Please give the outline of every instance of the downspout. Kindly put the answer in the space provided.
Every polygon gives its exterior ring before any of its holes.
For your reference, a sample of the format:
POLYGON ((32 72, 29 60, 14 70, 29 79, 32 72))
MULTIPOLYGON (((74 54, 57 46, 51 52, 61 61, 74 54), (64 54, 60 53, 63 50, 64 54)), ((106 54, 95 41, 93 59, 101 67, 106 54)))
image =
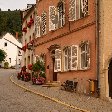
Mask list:
POLYGON ((97 91, 99 95, 100 89, 100 62, 99 57, 100 51, 99 47, 100 49, 99 40, 99 0, 96 0, 96 57, 97 67, 96 65, 97 69, 96 68, 97 72, 96 70, 97 74, 97 77, 98 85, 97 89, 98 87, 98 91, 97 91))

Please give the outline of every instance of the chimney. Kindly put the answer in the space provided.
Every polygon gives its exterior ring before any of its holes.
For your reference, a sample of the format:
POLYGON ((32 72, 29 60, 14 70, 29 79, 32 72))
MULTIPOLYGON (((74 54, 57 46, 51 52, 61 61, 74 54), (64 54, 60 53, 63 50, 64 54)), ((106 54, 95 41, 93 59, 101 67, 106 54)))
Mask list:
POLYGON ((16 32, 16 38, 18 41, 18 32, 16 32))

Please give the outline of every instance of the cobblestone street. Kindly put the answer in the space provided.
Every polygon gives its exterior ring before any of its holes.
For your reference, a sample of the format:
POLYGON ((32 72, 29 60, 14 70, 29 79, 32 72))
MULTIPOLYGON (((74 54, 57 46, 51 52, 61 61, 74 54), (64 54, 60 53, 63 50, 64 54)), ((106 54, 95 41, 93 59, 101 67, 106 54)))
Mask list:
MULTIPOLYGON (((61 112, 72 112, 70 111, 74 112, 74 110, 72 110, 66 107, 51 101, 39 96, 35 95, 20 88, 15 85, 10 81, 9 77, 13 74, 14 74, 15 70, 5 70, 5 71, 1 69, 0 70, 0 112, 54 112, 52 111, 61 112)), ((78 112, 80 111, 75 111, 78 112)))
POLYGON ((94 97, 89 98, 88 96, 80 95, 76 93, 72 93, 60 90, 60 89, 55 87, 51 88, 44 87, 40 86, 34 85, 33 86, 31 82, 25 82, 17 79, 15 73, 17 72, 14 70, 5 70, 0 69, 0 112, 80 112, 79 110, 75 110, 71 108, 69 108, 65 106, 47 99, 34 94, 18 87, 11 82, 10 79, 10 77, 13 73, 13 80, 17 83, 23 86, 32 90, 38 91, 38 92, 46 95, 50 97, 55 98, 59 100, 68 104, 73 105, 79 108, 87 110, 93 112, 112 112, 112 103, 105 101, 103 101, 97 98, 92 98, 94 97))

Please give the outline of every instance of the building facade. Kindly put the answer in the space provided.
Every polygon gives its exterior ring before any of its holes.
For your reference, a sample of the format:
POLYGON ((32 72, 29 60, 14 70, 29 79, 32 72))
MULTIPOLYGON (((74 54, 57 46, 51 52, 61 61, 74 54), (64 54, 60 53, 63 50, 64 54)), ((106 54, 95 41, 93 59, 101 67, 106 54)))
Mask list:
POLYGON ((112 1, 110 0, 104 1, 106 0, 99 0, 99 17, 98 15, 99 19, 99 58, 100 68, 99 75, 100 73, 99 77, 100 81, 99 79, 100 87, 100 94, 102 98, 105 98, 112 99, 112 46, 111 42, 112 38, 112 23, 111 19, 112 15, 111 13, 112 9, 111 4, 112 6, 112 1))
POLYGON ((49 81, 58 81, 63 82, 67 80, 76 80, 78 81, 78 85, 77 90, 78 91, 82 93, 88 94, 89 90, 90 82, 88 81, 93 80, 97 80, 97 62, 96 57, 97 59, 96 40, 96 12, 95 8, 96 8, 94 0, 45 0, 47 1, 41 0, 37 0, 36 9, 37 7, 37 13, 35 26, 36 30, 35 52, 35 54, 37 58, 42 57, 45 63, 46 73, 46 80, 49 81))
POLYGON ((35 29, 34 21, 35 15, 35 7, 34 3, 33 5, 28 4, 26 9, 22 11, 21 10, 22 20, 22 30, 23 34, 22 39, 22 47, 23 45, 22 50, 23 50, 22 57, 22 66, 26 66, 27 70, 27 71, 31 72, 28 70, 28 65, 33 63, 33 55, 34 57, 33 51, 33 47, 34 39, 35 33, 34 35, 35 29))
POLYGON ((19 41, 18 43, 18 39, 17 41, 16 38, 12 35, 9 33, 5 33, 7 34, 3 36, 0 40, 0 49, 4 50, 7 54, 5 61, 2 63, 2 67, 4 67, 4 62, 8 62, 9 63, 9 67, 13 67, 20 68, 21 66, 22 50, 21 52, 22 45, 19 41))

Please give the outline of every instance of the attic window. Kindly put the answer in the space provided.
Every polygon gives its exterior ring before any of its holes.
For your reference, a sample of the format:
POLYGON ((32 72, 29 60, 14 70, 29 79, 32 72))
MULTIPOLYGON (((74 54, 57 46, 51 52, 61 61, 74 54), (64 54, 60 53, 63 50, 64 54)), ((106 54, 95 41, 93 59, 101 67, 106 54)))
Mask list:
POLYGON ((7 46, 7 42, 5 42, 4 45, 5 48, 7 46))

